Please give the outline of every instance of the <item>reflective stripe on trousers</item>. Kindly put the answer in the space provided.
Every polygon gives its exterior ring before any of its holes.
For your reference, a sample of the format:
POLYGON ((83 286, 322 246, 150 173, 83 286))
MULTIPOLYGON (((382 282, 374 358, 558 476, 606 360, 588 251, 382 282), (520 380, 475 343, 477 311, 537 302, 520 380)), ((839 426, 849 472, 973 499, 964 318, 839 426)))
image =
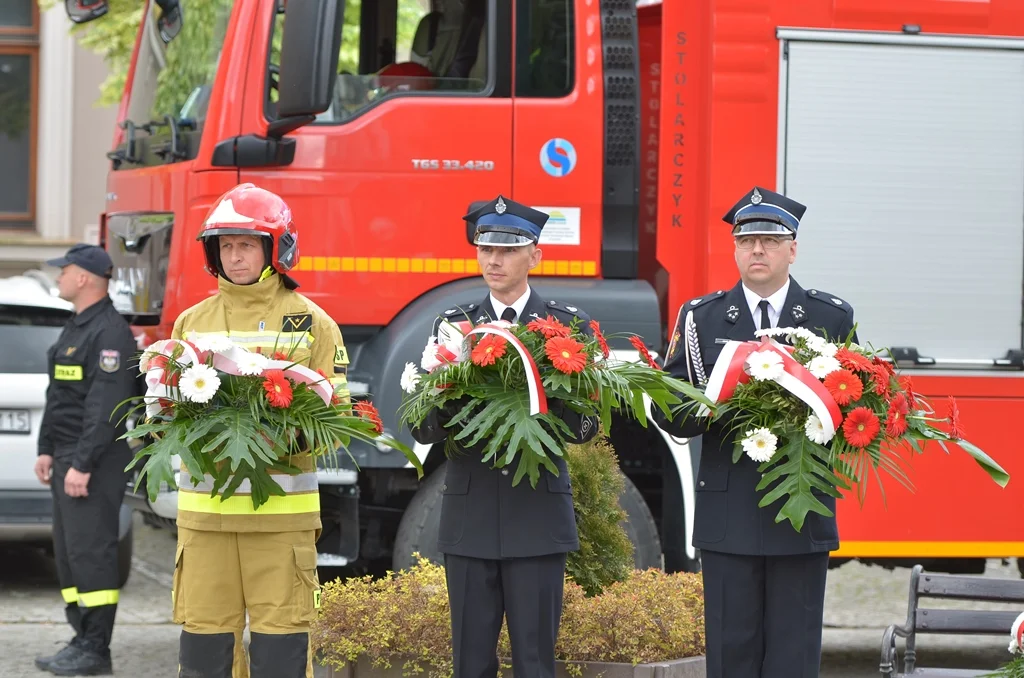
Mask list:
POLYGON ((234 494, 226 499, 219 496, 209 496, 214 486, 214 478, 208 474, 194 487, 190 479, 182 481, 177 498, 178 510, 206 513, 234 515, 263 514, 298 514, 320 512, 320 502, 317 477, 315 473, 302 473, 297 475, 275 474, 271 478, 286 492, 286 496, 272 495, 257 510, 253 506, 251 496, 251 485, 248 479, 243 480, 234 494))
POLYGON ((74 587, 61 589, 61 592, 64 602, 68 604, 74 603, 82 607, 96 607, 104 605, 113 605, 119 603, 119 590, 102 590, 86 592, 80 592, 74 587))

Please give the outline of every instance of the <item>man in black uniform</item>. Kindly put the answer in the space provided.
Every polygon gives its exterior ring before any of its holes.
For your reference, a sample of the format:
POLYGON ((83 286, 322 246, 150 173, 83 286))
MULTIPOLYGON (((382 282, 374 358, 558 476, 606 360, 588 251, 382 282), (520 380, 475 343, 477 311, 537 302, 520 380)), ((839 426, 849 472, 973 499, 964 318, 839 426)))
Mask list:
POLYGON ((126 431, 120 420, 128 407, 114 411, 120 401, 140 394, 140 382, 133 379, 136 345, 128 323, 117 313, 107 292, 112 270, 112 260, 102 248, 83 244, 73 246, 64 257, 46 262, 62 269, 57 281, 60 297, 72 303, 76 313, 68 322, 56 344, 49 351, 50 384, 38 442, 37 478, 52 488, 54 550, 67 618, 77 635, 58 654, 35 659, 38 668, 63 676, 111 674, 110 644, 119 594, 118 545, 119 511, 128 478, 124 469, 132 457, 126 441, 116 439, 126 431))
MULTIPOLYGON (((447 462, 438 540, 439 549, 444 555, 452 619, 454 678, 493 678, 499 669, 496 648, 503 617, 507 616, 514 675, 535 678, 553 678, 555 670, 555 644, 561 617, 566 554, 579 548, 569 475, 563 458, 554 458, 559 471, 557 477, 544 469, 535 490, 525 478, 515 487, 509 467, 497 469, 482 461, 483 441, 473 448, 457 448, 447 462)), ((577 307, 540 299, 528 285, 528 274, 542 259, 537 243, 548 215, 500 197, 463 218, 475 225, 479 265, 491 293, 480 303, 445 311, 433 327, 435 337, 440 322, 467 320, 477 325, 499 319, 517 323, 551 315, 568 324, 578 317, 589 334, 589 317, 577 307)), ((459 430, 444 427, 465 405, 464 401, 433 410, 414 436, 422 444, 440 443, 459 430)), ((596 434, 597 422, 551 400, 548 406, 577 434, 573 442, 584 443, 596 434)))
MULTIPOLYGON (((704 587, 708 678, 816 678, 819 671, 824 594, 829 552, 839 547, 836 519, 809 512, 800 533, 788 521, 774 522, 784 499, 762 509, 757 506, 764 493, 754 490, 761 479, 757 463, 745 456, 737 463, 732 463, 733 439, 722 422, 708 426, 698 415, 676 416, 671 422, 656 408, 652 408, 652 417, 666 432, 683 437, 704 436, 697 479, 693 545, 701 550, 704 587)), ((718 291, 687 302, 681 307, 664 368, 674 376, 703 387, 726 340, 755 340, 755 328, 802 327, 836 341, 846 340, 854 325, 853 309, 840 298, 820 290, 803 290, 788 273, 797 253, 796 234, 805 206, 759 186, 742 198, 723 218, 733 228, 736 261, 742 281, 729 291, 718 291)), ((819 499, 834 513, 835 499, 816 492, 819 499)))

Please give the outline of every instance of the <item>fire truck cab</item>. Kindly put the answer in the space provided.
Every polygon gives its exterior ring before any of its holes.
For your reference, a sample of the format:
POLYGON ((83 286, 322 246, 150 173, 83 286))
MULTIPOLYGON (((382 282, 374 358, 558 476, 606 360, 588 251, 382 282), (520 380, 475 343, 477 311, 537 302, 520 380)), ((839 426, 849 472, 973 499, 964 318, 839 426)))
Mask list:
MULTIPOLYGON (((1012 0, 778 0, 760 3, 590 0, 218 0, 193 6, 183 0, 148 0, 141 21, 113 143, 102 237, 116 264, 116 295, 145 343, 167 336, 178 313, 216 290, 194 236, 212 201, 232 185, 249 180, 284 196, 300 233, 299 289, 337 319, 350 351, 349 382, 355 397, 372 397, 391 433, 413 445, 409 432, 395 430, 402 366, 418 359, 436 314, 486 295, 462 215, 500 193, 550 213, 543 237, 544 261, 531 278, 536 293, 582 307, 610 333, 636 333, 662 354, 682 302, 736 283, 730 235, 720 216, 754 184, 777 189, 808 205, 794 278, 840 295, 856 308, 860 337, 892 350, 919 390, 938 402, 956 395, 972 438, 1013 474, 1024 470, 1003 426, 1019 416, 1024 398, 1022 315, 1024 302, 1024 7, 1012 0)), ((1013 485, 999 492, 970 460, 933 449, 913 461, 913 493, 886 477, 884 501, 874 482, 863 506, 850 496, 839 507, 841 547, 834 557, 924 562, 932 569, 972 569, 986 557, 1024 556, 1022 530, 991 519, 1020 503, 1013 485)), ((444 464, 443 450, 417 447, 428 474, 420 483, 402 457, 370 446, 355 446, 358 468, 322 474, 323 563, 384 560, 396 568, 434 550, 444 464)), ((619 420, 611 433, 628 484, 622 500, 638 566, 695 569, 698 556, 689 542, 699 440, 674 440, 657 429, 619 420)), ((160 511, 138 496, 138 507, 173 519, 171 494, 160 511)))

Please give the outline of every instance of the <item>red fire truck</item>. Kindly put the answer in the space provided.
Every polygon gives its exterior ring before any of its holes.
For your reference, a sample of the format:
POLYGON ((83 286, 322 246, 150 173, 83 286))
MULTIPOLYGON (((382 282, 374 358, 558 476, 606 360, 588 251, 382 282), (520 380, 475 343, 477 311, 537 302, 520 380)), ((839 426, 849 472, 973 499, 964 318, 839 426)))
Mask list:
MULTIPOLYGON (((145 343, 167 336, 177 314, 216 290, 195 235, 212 201, 232 185, 250 180, 287 198, 300 231, 300 289, 338 320, 350 351, 349 382, 356 397, 373 397, 392 433, 412 445, 408 432, 395 429, 401 367, 418 359, 436 314, 485 296, 462 214, 500 193, 548 212, 543 262, 532 279, 540 294, 582 307, 608 331, 637 333, 661 353, 681 302, 735 283, 731 238, 720 216, 753 184, 779 190, 810 206, 801 227, 794 276, 802 285, 840 295, 856 309, 861 339, 889 348, 944 417, 946 396, 957 396, 968 435, 1013 474, 1024 473, 1013 426, 1024 416, 1024 343, 1024 3, 1014 0, 709 0, 704 2, 613 0, 149 0, 136 42, 113 143, 102 237, 117 266, 115 294, 145 343)), ((1001 490, 965 455, 934 448, 913 460, 913 493, 888 478, 884 499, 873 477, 863 508, 852 496, 839 503, 841 547, 833 556, 969 572, 987 557, 1024 557, 1024 532, 1010 516, 1024 499, 1015 482, 1001 490)), ((374 447, 356 447, 357 466, 322 474, 322 564, 382 561, 401 568, 415 551, 434 554, 444 451, 417 447, 428 473, 420 483, 402 457, 374 447)), ((611 436, 629 483, 622 499, 640 565, 693 570, 698 555, 689 544, 698 440, 675 440, 654 428, 617 420, 611 436)), ((149 515, 174 518, 174 493, 135 500, 149 515)))

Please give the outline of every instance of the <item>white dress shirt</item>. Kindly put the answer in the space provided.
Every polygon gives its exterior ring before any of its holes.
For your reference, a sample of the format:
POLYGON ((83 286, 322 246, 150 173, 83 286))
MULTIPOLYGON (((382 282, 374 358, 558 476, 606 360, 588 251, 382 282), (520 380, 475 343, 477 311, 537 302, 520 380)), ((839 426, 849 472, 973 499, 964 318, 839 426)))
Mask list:
MULTIPOLYGON (((529 299, 531 293, 531 289, 528 285, 526 292, 514 302, 510 305, 516 311, 516 324, 520 321, 524 309, 529 299)), ((500 320, 503 313, 509 306, 497 300, 491 292, 490 297, 490 301, 495 312, 494 320, 500 320)))
MULTIPOLYGON (((768 311, 770 323, 773 328, 778 327, 779 318, 787 296, 790 285, 790 279, 787 277, 785 284, 777 291, 767 298, 769 307, 768 311)), ((760 310, 758 306, 763 297, 747 288, 744 284, 742 287, 754 324, 755 329, 760 329, 761 325, 760 310)))

